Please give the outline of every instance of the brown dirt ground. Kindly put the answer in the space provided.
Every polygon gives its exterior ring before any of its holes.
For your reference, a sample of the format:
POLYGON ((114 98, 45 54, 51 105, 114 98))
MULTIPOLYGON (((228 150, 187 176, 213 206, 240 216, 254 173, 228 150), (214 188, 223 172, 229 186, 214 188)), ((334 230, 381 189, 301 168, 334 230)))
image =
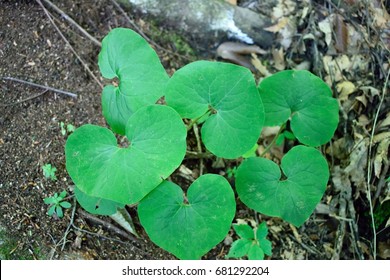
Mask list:
MULTIPOLYGON (((0 258, 9 259, 175 259, 171 255, 150 242, 135 217, 135 225, 142 235, 138 243, 128 240, 101 224, 93 221, 77 210, 64 245, 63 239, 72 220, 72 208, 65 211, 64 218, 60 219, 47 216, 47 206, 43 202, 44 198, 66 189, 72 195, 72 183, 65 169, 64 149, 66 137, 61 134, 59 123, 72 124, 78 127, 89 122, 105 126, 105 121, 101 114, 100 95, 101 90, 63 40, 35 1, 0 1, 0 76, 5 77, 9 76, 79 94, 77 99, 48 91, 37 97, 26 101, 22 100, 43 92, 39 89, 11 81, 0 81, 0 244, 0 258), (57 168, 57 181, 45 179, 42 172, 42 166, 49 162, 57 168)), ((270 228, 270 238, 274 244, 273 259, 329 259, 333 256, 340 230, 340 220, 318 211, 299 230, 278 219, 265 217, 270 228)), ((118 26, 129 27, 128 23, 121 13, 108 1, 53 1, 99 41, 113 28, 118 26)), ((346 225, 340 259, 358 259, 357 249, 364 258, 373 257, 369 249, 372 236, 369 224, 368 207, 365 196, 353 187, 358 230, 352 230, 352 223, 346 225), (354 244, 359 244, 359 249, 354 248, 354 244)), ((97 65, 98 47, 83 37, 55 13, 56 23, 94 74, 100 77, 97 65)), ((353 134, 354 121, 364 114, 369 122, 365 128, 368 136, 379 100, 378 95, 372 102, 372 107, 353 109, 341 123, 334 140, 342 139, 346 132, 353 134)), ((158 28, 135 14, 135 22, 154 40, 165 48, 175 52, 175 45, 159 33, 158 28)), ((157 50, 168 73, 195 59, 192 54, 182 53, 187 58, 175 57, 164 51, 157 50)), ((230 247, 222 242, 203 259, 222 259, 230 247)), ((338 208, 338 203, 331 203, 339 194, 330 183, 322 204, 338 208)), ((373 66, 374 81, 371 85, 379 90, 383 87, 384 79, 377 67, 373 66)), ((239 203, 237 218, 253 218, 254 213, 239 203)), ((387 248, 389 233, 382 226, 382 231, 378 237, 378 242, 387 248)), ((213 168, 211 160, 206 160, 206 172, 223 172, 223 169, 213 168)), ((185 160, 185 165, 196 171, 197 166, 195 160, 185 160)), ((189 182, 174 173, 173 178, 188 186, 189 182)), ((378 120, 386 119, 386 110, 382 109, 378 120)), ((388 109, 390 104, 388 95, 383 106, 388 109)), ((332 164, 342 166, 338 158, 332 164)), ((129 213, 136 214, 135 208, 129 208, 129 213)), ((112 223, 108 218, 98 217, 104 221, 112 223)), ((75 205, 73 198, 69 196, 68 201, 75 205)), ((388 176, 387 168, 381 178, 388 176)), ((228 166, 236 163, 227 161, 228 166)), ((370 73, 363 73, 366 79, 370 73)), ((215 56, 209 53, 210 60, 215 56)), ((385 195, 385 187, 381 196, 385 195)))

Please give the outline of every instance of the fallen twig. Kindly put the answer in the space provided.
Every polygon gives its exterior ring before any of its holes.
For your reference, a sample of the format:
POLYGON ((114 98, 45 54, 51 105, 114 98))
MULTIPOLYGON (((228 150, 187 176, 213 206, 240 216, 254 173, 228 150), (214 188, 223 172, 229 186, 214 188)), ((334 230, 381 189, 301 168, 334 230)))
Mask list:
POLYGON ((347 197, 350 197, 351 193, 350 194, 350 189, 347 191, 343 191, 340 193, 339 202, 339 217, 340 217, 339 221, 340 223, 338 229, 336 233, 335 243, 332 258, 332 260, 339 260, 340 258, 340 254, 342 250, 344 242, 344 240, 346 232, 346 222, 347 218, 346 217, 347 201, 347 197))
POLYGON ((44 90, 44 91, 40 93, 35 95, 21 100, 14 103, 2 104, 0 104, 0 107, 3 107, 14 106, 18 104, 20 104, 27 101, 34 99, 40 96, 41 96, 49 90, 44 90))
MULTIPOLYGON (((30 82, 16 78, 10 77, 2 77, 3 80, 8 80, 25 84, 36 87, 46 90, 52 91, 57 93, 62 94, 75 98, 77 98, 77 94, 72 93, 67 91, 62 90, 51 87, 38 84, 31 82, 30 82)), ((31 97, 31 99, 34 98, 36 97, 31 97)), ((43 94, 42 92, 41 94, 43 94)))
POLYGON ((134 242, 140 242, 140 239, 138 239, 132 236, 131 234, 127 233, 121 229, 112 224, 101 219, 82 210, 83 209, 78 209, 78 214, 91 221, 99 224, 110 230, 114 231, 117 234, 121 236, 126 239, 130 240, 134 242))
POLYGON ((57 6, 50 1, 48 0, 43 0, 44 2, 52 8, 58 13, 66 20, 71 24, 73 25, 82 33, 96 45, 100 47, 101 47, 101 43, 94 37, 90 34, 82 27, 69 16, 57 6))
MULTIPOLYGON (((193 130, 196 138, 197 144, 198 153, 200 154, 204 153, 202 151, 201 143, 200 139, 198 126, 195 123, 193 126, 193 130)), ((204 160, 201 156, 199 166, 199 176, 203 175, 204 165, 204 160)))
MULTIPOLYGON (((123 244, 130 244, 127 242, 123 241, 119 239, 109 237, 96 233, 83 229, 78 227, 73 224, 72 227, 76 230, 81 232, 84 233, 94 236, 104 239, 116 242, 123 244)), ((140 248, 134 247, 138 249, 140 248)))
POLYGON ((76 201, 76 197, 74 197, 73 202, 74 205, 73 206, 71 217, 70 221, 64 235, 62 239, 62 244, 61 251, 63 251, 66 243, 67 238, 66 240, 68 233, 69 235, 70 229, 74 224, 73 223, 76 210, 76 205, 77 205, 76 201))
POLYGON ((90 76, 96 81, 101 88, 103 88, 103 86, 99 80, 93 73, 89 68, 87 65, 80 56, 79 56, 70 43, 63 34, 54 21, 51 16, 47 9, 45 7, 40 0, 36 0, 37 2, 41 7, 45 13, 49 20, 57 31, 61 37, 69 47, 70 49, 77 58, 81 63, 90 76))
POLYGON ((289 237, 300 245, 304 249, 312 254, 316 255, 321 256, 321 252, 318 250, 309 246, 310 245, 306 245, 305 243, 298 240, 296 238, 293 234, 288 234, 289 237))

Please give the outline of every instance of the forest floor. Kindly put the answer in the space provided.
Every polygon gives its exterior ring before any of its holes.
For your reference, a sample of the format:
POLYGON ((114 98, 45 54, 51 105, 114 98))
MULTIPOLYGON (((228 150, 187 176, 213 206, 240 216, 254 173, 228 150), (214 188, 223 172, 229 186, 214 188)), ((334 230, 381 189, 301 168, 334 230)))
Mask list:
MULTIPOLYGON (((169 30, 131 10, 127 18, 112 0, 100 1, 51 1, 62 10, 62 15, 42 1, 49 12, 52 22, 37 1, 8 1, 0 0, 0 259, 176 259, 151 242, 137 220, 135 207, 127 207, 141 236, 138 242, 128 238, 114 222, 106 217, 92 217, 84 212, 74 199, 72 182, 66 171, 64 149, 69 132, 61 130, 61 126, 72 125, 76 127, 89 123, 106 126, 101 110, 101 86, 103 82, 97 64, 97 57, 100 50, 99 42, 114 27, 136 28, 146 34, 159 55, 169 75, 186 64, 199 58, 217 60, 215 48, 201 54, 191 47, 190 39, 176 34, 175 30, 169 30), (72 208, 65 210, 63 218, 48 216, 44 199, 65 190, 72 208), (77 98, 62 93, 17 82, 14 78, 77 94, 77 98), (43 168, 47 163, 56 168, 56 180, 44 177, 43 168), (65 18, 70 17, 94 38, 89 38, 65 18)), ((390 32, 388 1, 340 1, 353 4, 339 7, 331 1, 301 1, 277 0, 273 10, 268 13, 275 23, 269 30, 275 33, 275 43, 261 55, 246 57, 252 64, 257 80, 280 70, 293 68, 310 70, 327 82, 340 102, 340 123, 332 141, 322 147, 323 154, 327 157, 331 175, 325 195, 308 221, 299 229, 277 218, 266 217, 239 207, 238 217, 250 220, 265 219, 270 231, 269 238, 273 244, 273 259, 374 259, 390 259, 390 193, 389 189, 390 97, 388 93, 390 32)), ((223 259, 229 249, 233 232, 228 237, 202 258, 206 259, 223 259)), ((218 173, 228 177, 227 170, 216 166, 216 158, 205 159, 205 173, 218 173)), ((288 142, 270 150, 267 157, 279 162, 290 146, 288 142)), ((190 158, 183 162, 190 172, 188 176, 197 176, 198 168, 190 158)), ((259 141, 259 150, 263 149, 274 135, 269 129, 269 135, 259 141)), ((256 1, 238 1, 239 6, 252 2, 251 8, 256 9, 256 1)), ((186 178, 178 171, 173 174, 187 184, 186 178)), ((232 168, 234 163, 225 161, 225 166, 232 168)))

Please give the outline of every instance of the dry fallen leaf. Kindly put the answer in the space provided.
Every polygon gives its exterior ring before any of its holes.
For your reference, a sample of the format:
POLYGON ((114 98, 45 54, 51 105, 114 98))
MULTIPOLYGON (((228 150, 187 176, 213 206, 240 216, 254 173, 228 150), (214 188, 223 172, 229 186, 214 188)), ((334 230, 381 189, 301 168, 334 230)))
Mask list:
POLYGON ((389 149, 390 141, 390 131, 388 134, 389 137, 384 139, 379 143, 376 154, 374 160, 374 172, 376 177, 379 178, 381 174, 382 168, 383 163, 388 163, 388 157, 387 157, 389 149))
POLYGON ((293 38, 297 32, 296 19, 294 18, 290 18, 287 25, 279 31, 279 34, 281 38, 280 41, 280 43, 286 51, 291 45, 293 40, 293 38))
POLYGON ((345 81, 338 83, 336 86, 337 91, 340 93, 339 100, 342 101, 347 100, 349 95, 353 93, 354 92, 356 88, 354 84, 352 82, 348 81, 345 81))
POLYGON ((343 71, 350 68, 351 66, 351 62, 348 56, 346 55, 336 56, 338 57, 334 58, 331 56, 327 55, 323 57, 323 63, 325 71, 328 75, 325 77, 325 81, 330 85, 334 82, 338 82, 344 79, 343 75, 343 71))
MULTIPOLYGON (((382 121, 379 123, 378 128, 383 128, 387 126, 390 126, 390 111, 388 114, 387 112, 386 118, 382 121)), ((1 140, 0 143, 1 145, 1 140)))
POLYGON ((387 132, 384 132, 374 135, 373 139, 373 143, 375 144, 384 141, 382 140, 386 140, 390 138, 390 131, 385 131, 387 132))
POLYGON ((332 24, 333 20, 330 15, 329 17, 326 18, 318 23, 318 26, 321 32, 322 31, 324 33, 325 37, 325 41, 328 47, 329 46, 330 46, 332 39, 332 24))
POLYGON ((237 5, 237 0, 224 0, 227 2, 233 5, 237 5))
POLYGON ((279 48, 281 49, 273 49, 272 52, 274 63, 274 67, 278 70, 280 71, 285 69, 286 67, 284 57, 284 53, 283 48, 279 48))
POLYGON ((222 58, 230 61, 237 64, 248 68, 253 71, 255 71, 254 67, 250 61, 250 57, 245 55, 254 53, 259 54, 266 54, 267 52, 258 46, 254 45, 249 45, 237 42, 225 42, 220 44, 216 51, 218 56, 222 58))
POLYGON ((365 107, 367 107, 368 101, 365 95, 362 95, 355 98, 355 99, 361 102, 364 106, 365 107))
POLYGON ((265 137, 275 136, 278 132, 280 130, 280 126, 273 126, 271 127, 267 126, 263 128, 261 132, 261 138, 267 138, 265 137))
MULTIPOLYGON (((378 255, 383 259, 390 259, 390 240, 385 241, 387 242, 378 242, 378 255)), ((388 224, 390 224, 390 217, 387 223, 388 224)))
POLYGON ((380 94, 379 90, 373 87, 369 86, 363 86, 359 89, 362 90, 364 94, 369 100, 371 102, 372 102, 374 97, 376 96, 380 96, 380 94))
POLYGON ((366 182, 366 178, 367 156, 368 151, 367 150, 369 142, 368 138, 358 139, 357 137, 356 142, 357 142, 350 155, 350 162, 348 166, 344 170, 349 176, 350 180, 358 188, 356 194, 359 195, 359 191, 365 191, 366 182))
POLYGON ((256 69, 265 77, 270 76, 271 74, 258 58, 256 54, 252 53, 252 57, 251 62, 256 69))
POLYGON ((347 172, 339 166, 335 166, 332 171, 332 181, 336 192, 342 192, 347 190, 347 189, 351 188, 351 183, 347 172))
POLYGON ((371 119, 370 121, 367 116, 363 114, 359 116, 358 119, 358 125, 364 128, 365 130, 366 128, 366 126, 371 123, 371 119))
POLYGON ((288 19, 287 17, 283 17, 278 20, 277 24, 270 26, 266 28, 263 29, 265 30, 273 33, 277 33, 278 32, 285 27, 288 23, 288 19))
POLYGON ((295 1, 289 0, 278 0, 278 1, 277 5, 273 8, 272 15, 272 17, 275 21, 275 19, 279 19, 284 16, 287 16, 291 14, 295 11, 296 7, 296 5, 295 1))
POLYGON ((311 67, 311 62, 307 60, 305 60, 295 66, 294 69, 297 70, 305 70, 309 71, 311 67))
POLYGON ((335 43, 334 45, 336 50, 341 53, 345 53, 347 51, 348 47, 348 29, 343 19, 340 15, 336 15, 334 18, 334 25, 335 43))

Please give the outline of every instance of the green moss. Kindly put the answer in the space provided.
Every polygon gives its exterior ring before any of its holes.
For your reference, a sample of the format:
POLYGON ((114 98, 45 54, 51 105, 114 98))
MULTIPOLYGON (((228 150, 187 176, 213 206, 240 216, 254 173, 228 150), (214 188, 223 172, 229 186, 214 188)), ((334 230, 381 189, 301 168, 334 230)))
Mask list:
MULTIPOLYGON (((25 248, 22 248, 22 247, 18 241, 6 233, 4 229, 0 227, 0 260, 30 260, 34 259, 32 254, 25 248)), ((34 256, 40 259, 42 255, 39 248, 35 247, 37 248, 33 248, 33 252, 34 256)))
POLYGON ((176 50, 172 50, 179 54, 194 58, 195 59, 196 54, 188 42, 180 35, 171 30, 161 29, 157 22, 152 20, 148 23, 150 23, 150 36, 152 40, 163 47, 170 44, 173 45, 176 50))
POLYGON ((390 201, 387 201, 381 204, 378 204, 374 211, 374 215, 375 225, 377 230, 383 225, 386 223, 390 216, 390 201))

